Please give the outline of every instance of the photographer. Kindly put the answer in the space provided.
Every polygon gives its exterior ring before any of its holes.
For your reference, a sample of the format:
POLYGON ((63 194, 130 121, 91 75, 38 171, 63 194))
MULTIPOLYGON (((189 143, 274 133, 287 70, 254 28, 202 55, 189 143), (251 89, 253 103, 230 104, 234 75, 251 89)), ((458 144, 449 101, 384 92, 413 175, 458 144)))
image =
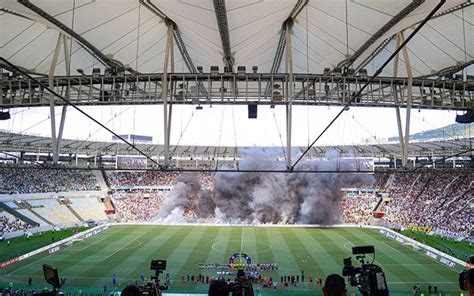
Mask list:
POLYGON ((337 274, 331 274, 326 278, 325 283, 323 288, 322 288, 324 296, 344 296, 347 294, 347 290, 346 290, 344 278, 337 274))

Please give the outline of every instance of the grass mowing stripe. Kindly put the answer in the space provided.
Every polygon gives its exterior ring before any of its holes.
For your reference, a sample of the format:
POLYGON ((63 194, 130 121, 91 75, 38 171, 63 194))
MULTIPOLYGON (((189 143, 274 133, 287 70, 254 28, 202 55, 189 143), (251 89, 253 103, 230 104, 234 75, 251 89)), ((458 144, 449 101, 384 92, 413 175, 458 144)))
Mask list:
POLYGON ((143 265, 143 272, 149 267, 143 264, 143 256, 153 251, 155 247, 156 242, 160 239, 164 239, 167 237, 163 235, 166 231, 164 228, 154 229, 151 226, 149 230, 154 232, 147 232, 144 237, 135 241, 140 243, 135 249, 133 253, 123 259, 122 255, 122 262, 113 269, 109 271, 111 274, 115 274, 119 277, 127 277, 131 278, 135 276, 136 279, 139 279, 139 274, 133 275, 129 273, 129 268, 137 265, 143 265))
POLYGON ((206 259, 203 263, 215 263, 219 264, 228 262, 228 257, 226 253, 230 238, 231 234, 231 228, 225 227, 219 227, 218 233, 213 242, 206 259), (222 248, 222 251, 219 249, 222 248))
POLYGON ((180 264, 179 273, 175 275, 177 280, 179 274, 183 273, 187 270, 193 269, 195 270, 199 270, 197 265, 200 263, 207 263, 202 261, 203 258, 208 258, 210 255, 214 243, 218 235, 219 231, 219 227, 206 227, 207 230, 195 244, 188 246, 189 256, 184 260, 180 264))
POLYGON ((244 253, 248 254, 251 258, 252 259, 252 263, 256 263, 259 262, 259 255, 257 249, 257 239, 255 233, 255 228, 257 227, 246 227, 245 236, 245 243, 243 247, 243 253, 244 253))
POLYGON ((153 272, 149 270, 151 260, 156 259, 167 259, 170 254, 175 250, 178 244, 183 241, 183 238, 187 236, 192 230, 192 227, 185 227, 173 226, 171 227, 163 227, 164 231, 162 232, 162 236, 156 237, 153 241, 153 248, 148 250, 148 253, 142 254, 142 263, 134 266, 130 267, 128 277, 132 278, 137 276, 143 271, 148 280, 153 272))
POLYGON ((281 228, 274 228, 270 227, 266 229, 268 238, 270 243, 272 247, 272 252, 277 259, 284 271, 282 272, 292 275, 296 275, 300 273, 300 271, 295 260, 292 253, 283 236, 281 228))
MULTIPOLYGON (((337 248, 335 250, 334 245, 328 246, 329 241, 322 239, 325 238, 321 235, 321 231, 312 230, 311 232, 304 228, 300 229, 295 229, 295 233, 314 261, 318 262, 322 274, 310 274, 315 278, 325 278, 328 274, 337 273, 341 273, 341 265, 342 259, 338 260, 337 258, 342 258, 347 257, 345 252, 337 248), (326 246, 322 246, 325 242, 326 246), (331 254, 330 254, 328 250, 331 250, 331 254)), ((306 279, 308 279, 309 274, 306 274, 306 279)), ((309 270, 306 266, 303 270, 309 270)))
POLYGON ((206 237, 205 234, 207 231, 208 227, 191 227, 192 231, 178 243, 176 244, 175 248, 166 258, 168 262, 167 269, 166 273, 170 274, 171 278, 176 279, 178 278, 179 271, 182 269, 186 261, 191 255, 194 249, 200 242, 203 243, 202 239, 206 237))
MULTIPOLYGON (((93 276, 102 277, 106 275, 112 276, 115 272, 118 279, 126 274, 126 272, 117 268, 125 259, 132 255, 136 251, 137 243, 136 244, 137 239, 140 241, 145 239, 148 236, 152 234, 154 228, 148 228, 148 231, 147 231, 137 238, 136 239, 136 234, 137 228, 130 228, 131 231, 128 237, 131 235, 132 239, 125 239, 130 242, 124 245, 112 253, 105 256, 101 261, 91 264, 85 269, 78 265, 79 269, 82 269, 82 273, 79 274, 79 276, 93 276)), ((95 284, 102 284, 98 280, 95 284)))
MULTIPOLYGON (((297 265, 300 271, 303 270, 308 270, 308 266, 312 266, 313 271, 317 274, 324 274, 320 265, 318 261, 314 260, 307 248, 304 245, 300 239, 296 234, 294 228, 285 229, 285 234, 283 237, 286 243, 291 251, 291 253, 295 259, 297 265)), ((300 275, 299 271, 298 273, 294 275, 300 275)))

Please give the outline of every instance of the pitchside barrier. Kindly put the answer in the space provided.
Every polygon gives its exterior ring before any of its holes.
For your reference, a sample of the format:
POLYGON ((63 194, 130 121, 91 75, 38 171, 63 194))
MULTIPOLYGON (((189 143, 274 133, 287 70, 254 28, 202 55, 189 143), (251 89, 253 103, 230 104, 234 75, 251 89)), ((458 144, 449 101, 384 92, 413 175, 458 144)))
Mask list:
POLYGON ((109 225, 105 223, 104 225, 100 225, 74 235, 59 241, 43 247, 23 255, 11 259, 7 261, 0 264, 0 268, 4 268, 12 264, 26 259, 37 254, 47 251, 51 254, 60 251, 61 247, 75 240, 80 239, 86 239, 91 237, 108 229, 109 225))
POLYGON ((91 237, 106 230, 111 226, 122 225, 148 225, 179 226, 218 226, 227 227, 231 226, 256 227, 301 227, 324 228, 340 228, 345 227, 377 229, 381 234, 402 244, 410 244, 422 250, 424 255, 432 259, 453 269, 461 269, 467 267, 467 263, 424 244, 407 237, 395 231, 382 226, 359 225, 349 224, 326 225, 308 224, 287 225, 269 224, 225 224, 199 223, 180 223, 168 224, 146 223, 128 223, 111 223, 100 225, 69 237, 57 242, 4 262, 0 264, 0 268, 3 268, 14 263, 25 259, 48 250, 51 254, 59 251, 61 247, 78 239, 86 239, 91 237))

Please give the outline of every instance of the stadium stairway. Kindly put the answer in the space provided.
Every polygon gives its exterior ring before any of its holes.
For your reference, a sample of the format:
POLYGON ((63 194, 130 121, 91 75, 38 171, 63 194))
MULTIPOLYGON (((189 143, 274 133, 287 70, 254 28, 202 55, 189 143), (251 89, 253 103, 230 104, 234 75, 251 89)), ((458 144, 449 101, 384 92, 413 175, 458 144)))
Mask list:
POLYGON ((102 170, 93 170, 93 174, 95 175, 97 182, 102 190, 109 190, 110 188, 107 183, 104 176, 105 176, 105 172, 102 170))
POLYGON ((66 206, 70 211, 79 221, 84 222, 84 219, 70 206, 71 202, 66 197, 66 202, 65 204, 66 206))
POLYGON ((3 203, 0 203, 0 208, 4 209, 7 212, 17 218, 35 227, 39 226, 39 224, 31 219, 21 214, 3 203))
MULTIPOLYGON (((26 208, 28 210, 39 219, 45 222, 50 225, 52 225, 54 224, 42 216, 38 214, 35 210, 33 210, 32 206, 28 204, 29 205, 23 208, 26 208)), ((24 206, 27 203, 23 203, 24 206)))

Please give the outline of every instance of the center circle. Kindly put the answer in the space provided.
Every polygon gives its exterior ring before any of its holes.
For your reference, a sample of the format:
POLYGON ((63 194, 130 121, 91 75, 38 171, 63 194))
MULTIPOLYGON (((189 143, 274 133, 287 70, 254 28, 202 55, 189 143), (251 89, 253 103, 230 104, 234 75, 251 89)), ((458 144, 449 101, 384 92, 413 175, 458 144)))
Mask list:
MULTIPOLYGON (((217 242, 212 245, 212 249, 217 252, 225 254, 229 254, 229 255, 240 252, 241 245, 241 241, 239 240, 231 240, 229 241, 223 241, 217 242), (235 248, 227 250, 229 244, 229 246, 235 245, 235 248)), ((253 252, 248 250, 244 248, 242 249, 242 253, 246 253, 250 256, 271 251, 272 247, 269 243, 254 241, 250 241, 246 240, 245 243, 251 243, 258 247, 259 246, 264 246, 263 250, 253 252)))

